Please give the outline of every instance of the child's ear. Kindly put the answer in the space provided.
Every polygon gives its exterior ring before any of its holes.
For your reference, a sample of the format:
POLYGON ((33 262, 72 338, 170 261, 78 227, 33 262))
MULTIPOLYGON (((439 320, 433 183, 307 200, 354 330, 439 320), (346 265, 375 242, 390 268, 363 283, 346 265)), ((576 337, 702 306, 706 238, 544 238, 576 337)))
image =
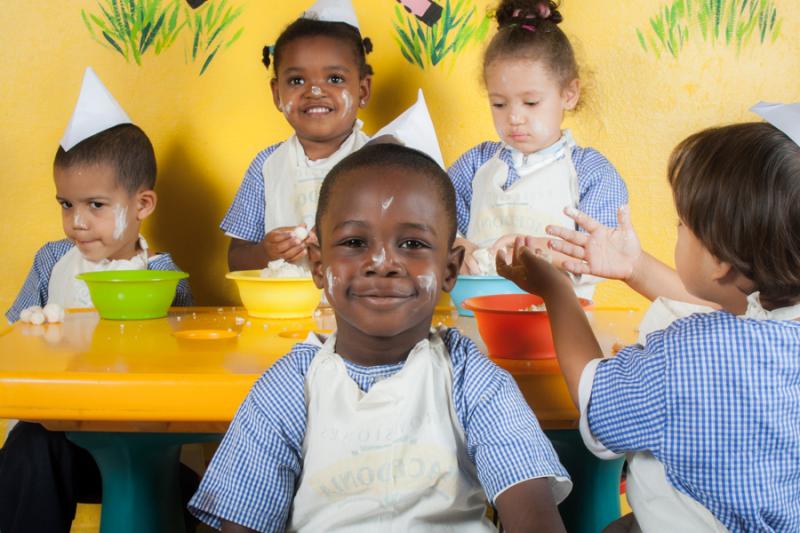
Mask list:
POLYGON ((449 252, 447 262, 444 278, 443 279, 442 290, 449 293, 451 291, 455 284, 465 256, 465 248, 460 245, 456 246, 453 246, 449 252))
POLYGON ((364 108, 369 101, 371 94, 371 76, 367 74, 367 76, 360 80, 359 87, 359 107, 364 108))
POLYGON ((324 289, 325 273, 324 275, 321 254, 321 249, 315 238, 312 242, 307 243, 307 253, 313 281, 314 281, 316 287, 320 289, 324 289))
POLYGON ((278 88, 278 82, 277 78, 272 78, 270 81, 270 86, 272 94, 275 107, 281 112, 283 112, 282 106, 281 106, 279 93, 278 88))
POLYGON ((564 87, 562 91, 562 96, 563 106, 565 110, 571 110, 575 108, 578 102, 580 95, 580 83, 579 79, 575 78, 564 87))
POLYGON ((712 256, 714 263, 714 267, 711 273, 711 280, 719 284, 726 284, 734 281, 738 276, 738 272, 733 268, 731 264, 712 256))
POLYGON ((140 190, 136 195, 137 220, 141 221, 153 213, 157 204, 157 196, 154 190, 140 190))

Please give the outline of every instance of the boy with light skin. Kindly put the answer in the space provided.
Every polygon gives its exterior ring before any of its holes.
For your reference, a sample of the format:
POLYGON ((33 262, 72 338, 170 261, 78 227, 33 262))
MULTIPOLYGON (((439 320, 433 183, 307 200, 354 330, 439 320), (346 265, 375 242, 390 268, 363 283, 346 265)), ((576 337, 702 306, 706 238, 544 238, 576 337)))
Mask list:
POLYGON ((702 131, 687 138, 672 153, 668 173, 679 218, 674 271, 641 250, 625 210, 620 214, 620 228, 614 231, 579 213, 570 214, 588 233, 553 227, 547 231, 566 240, 549 242, 550 247, 575 258, 563 264, 568 271, 622 278, 645 295, 711 304, 718 309, 691 314, 647 335, 644 343, 625 347, 614 357, 605 359, 566 277, 549 263, 546 250, 528 248, 524 238, 517 239, 511 263, 498 259, 498 273, 545 300, 561 369, 574 402, 581 412, 580 429, 585 445, 601 459, 627 454, 629 469, 627 481, 628 497, 637 522, 642 531, 796 531, 800 526, 800 438, 796 429, 800 426, 800 202, 800 125, 794 120, 794 128, 781 129, 766 123, 745 123, 702 131))
MULTIPOLYGON (((22 311, 31 307, 57 303, 62 308, 93 308, 87 285, 74 277, 83 272, 118 270, 179 270, 169 254, 151 252, 140 232, 142 221, 153 213, 157 203, 155 190, 156 162, 153 147, 145 133, 134 124, 90 68, 86 70, 78 103, 56 154, 53 169, 56 192, 55 199, 59 203, 65 239, 46 243, 36 254, 31 270, 13 305, 5 314, 10 323, 17 321, 22 311)), ((12 428, 0 453, 0 532, 21 533, 32 531, 69 532, 78 502, 98 503, 102 495, 100 474, 94 459, 87 451, 68 440, 63 432, 49 431, 37 423, 19 422, 12 428)), ((181 464, 181 483, 184 494, 191 494, 197 484, 197 474, 181 464)), ((192 305, 189 284, 183 279, 179 284, 173 304, 177 306, 192 305)), ((192 517, 187 513, 187 525, 192 527, 192 517)))
POLYGON ((567 476, 511 376, 488 360, 455 329, 432 333, 430 326, 440 291, 452 289, 463 259, 464 249, 453 245, 456 224, 454 190, 443 168, 421 152, 393 144, 371 144, 341 161, 326 178, 320 193, 316 222, 319 242, 309 246, 309 257, 315 284, 323 289, 335 313, 338 331, 326 340, 311 336, 266 372, 242 404, 189 507, 202 520, 225 531, 375 531, 388 528, 399 531, 495 531, 485 517, 486 498, 494 504, 506 531, 564 531, 556 506, 568 490, 567 476))

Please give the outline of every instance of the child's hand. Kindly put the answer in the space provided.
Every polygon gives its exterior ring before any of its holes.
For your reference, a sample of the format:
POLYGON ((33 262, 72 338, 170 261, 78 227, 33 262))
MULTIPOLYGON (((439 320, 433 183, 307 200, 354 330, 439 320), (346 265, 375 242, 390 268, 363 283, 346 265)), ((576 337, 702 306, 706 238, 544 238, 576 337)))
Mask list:
POLYGON ((545 250, 550 250, 550 261, 556 268, 561 268, 564 261, 572 259, 568 256, 557 252, 553 252, 549 244, 553 239, 546 237, 541 237, 525 236, 518 234, 509 234, 501 237, 494 243, 490 249, 493 256, 496 257, 500 254, 506 253, 510 257, 513 251, 516 240, 521 237, 525 239, 525 245, 532 250, 538 249, 545 250))
POLYGON ((477 245, 466 239, 461 237, 457 237, 454 242, 454 246, 462 246, 465 250, 464 259, 459 273, 469 275, 480 275, 480 268, 477 261, 473 256, 474 252, 480 248, 477 245))
POLYGON ((619 208, 617 215, 618 219, 618 227, 613 229, 605 226, 584 213, 571 208, 566 208, 565 213, 589 234, 557 226, 550 226, 546 228, 547 233, 564 240, 550 240, 549 247, 572 258, 563 262, 562 268, 574 274, 589 274, 605 278, 627 281, 631 278, 642 256, 642 249, 638 238, 631 224, 629 208, 625 205, 619 208))
POLYGON ((281 227, 274 229, 268 233, 262 241, 262 245, 265 247, 269 260, 283 259, 289 262, 297 261, 306 255, 306 241, 308 238, 301 240, 292 234, 296 227, 292 226, 290 227, 281 227))
POLYGON ((530 293, 545 297, 555 288, 561 285, 565 286, 572 292, 571 283, 566 275, 551 264, 550 257, 546 251, 535 247, 536 238, 528 237, 518 237, 515 241, 510 263, 508 262, 509 254, 503 250, 496 256, 496 264, 498 274, 512 281, 521 288, 530 293))

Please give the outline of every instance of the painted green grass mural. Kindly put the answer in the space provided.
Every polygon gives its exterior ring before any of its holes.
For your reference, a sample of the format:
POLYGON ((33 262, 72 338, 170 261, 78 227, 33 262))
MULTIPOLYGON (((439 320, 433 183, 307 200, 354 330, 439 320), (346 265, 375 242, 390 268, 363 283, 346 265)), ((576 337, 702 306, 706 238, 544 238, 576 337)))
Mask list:
POLYGON ((663 6, 659 12, 649 20, 649 27, 636 30, 639 43, 646 52, 653 52, 659 59, 662 53, 667 53, 676 59, 690 38, 701 37, 703 41, 715 45, 735 46, 738 53, 756 39, 759 44, 775 41, 780 35, 782 20, 778 15, 774 0, 675 0, 670 4, 663 6))
POLYGON ((92 38, 105 47, 115 51, 124 57, 127 62, 133 61, 140 66, 144 56, 151 51, 156 55, 171 47, 179 35, 185 35, 185 59, 199 64, 199 74, 203 75, 217 55, 235 43, 244 31, 243 27, 234 30, 234 23, 241 15, 243 7, 230 5, 229 0, 209 0, 205 1, 187 0, 97 0, 98 12, 92 13, 82 9, 81 16, 92 38))
POLYGON ((410 63, 424 69, 428 66, 434 67, 448 56, 456 57, 470 42, 483 40, 488 32, 491 16, 479 14, 477 8, 466 0, 445 0, 440 18, 432 26, 409 14, 399 5, 395 5, 395 19, 393 23, 396 34, 395 39, 405 59, 410 63))

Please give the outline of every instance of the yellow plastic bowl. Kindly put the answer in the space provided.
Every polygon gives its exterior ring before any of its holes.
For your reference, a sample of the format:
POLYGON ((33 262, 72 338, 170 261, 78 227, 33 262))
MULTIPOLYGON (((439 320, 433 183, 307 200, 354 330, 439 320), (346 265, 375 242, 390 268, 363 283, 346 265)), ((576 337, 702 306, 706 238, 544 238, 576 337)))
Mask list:
POLYGON ((312 278, 262 278, 259 270, 229 272, 225 277, 236 282, 242 302, 249 315, 256 318, 277 319, 304 318, 312 316, 320 301, 321 290, 315 287, 312 278))

